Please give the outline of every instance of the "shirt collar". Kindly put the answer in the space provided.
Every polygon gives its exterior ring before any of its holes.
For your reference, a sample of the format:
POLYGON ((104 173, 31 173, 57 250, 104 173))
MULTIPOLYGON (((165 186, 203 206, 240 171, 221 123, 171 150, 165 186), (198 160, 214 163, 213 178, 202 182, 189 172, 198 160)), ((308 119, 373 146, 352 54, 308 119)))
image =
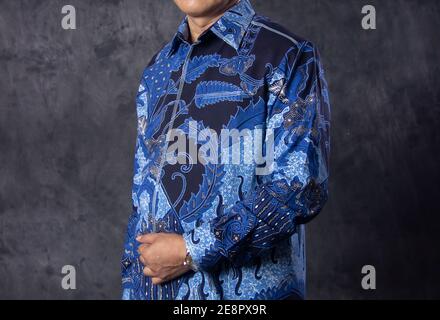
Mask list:
MULTIPOLYGON (((224 13, 222 17, 209 29, 220 38, 235 49, 238 50, 242 40, 255 14, 255 12, 249 0, 240 0, 240 1, 224 13)), ((171 47, 168 53, 168 57, 175 51, 178 46, 179 42, 188 38, 189 34, 187 16, 182 21, 178 28, 178 30, 171 43, 171 47)))

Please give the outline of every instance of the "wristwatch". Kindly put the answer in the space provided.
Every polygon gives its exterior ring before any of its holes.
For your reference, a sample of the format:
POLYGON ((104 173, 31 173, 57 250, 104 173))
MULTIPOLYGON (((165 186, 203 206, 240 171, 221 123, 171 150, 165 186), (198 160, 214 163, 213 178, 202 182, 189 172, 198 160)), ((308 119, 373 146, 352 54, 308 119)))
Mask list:
POLYGON ((184 266, 188 266, 189 268, 195 272, 197 271, 197 267, 194 265, 192 257, 188 249, 186 251, 186 255, 185 259, 183 263, 184 266))

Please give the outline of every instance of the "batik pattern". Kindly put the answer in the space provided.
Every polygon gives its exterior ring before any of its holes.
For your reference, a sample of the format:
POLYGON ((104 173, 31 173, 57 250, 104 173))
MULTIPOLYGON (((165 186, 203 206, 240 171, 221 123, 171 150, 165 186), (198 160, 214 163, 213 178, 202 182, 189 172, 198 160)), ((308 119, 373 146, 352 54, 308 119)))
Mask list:
MULTIPOLYGON (((129 220, 122 265, 123 299, 226 299, 280 299, 293 294, 305 297, 305 268, 304 225, 320 213, 327 198, 330 114, 329 96, 323 70, 317 50, 311 43, 296 36, 266 18, 256 15, 248 0, 241 0, 193 44, 188 43, 188 30, 186 18, 182 22, 174 38, 155 55, 143 73, 136 101, 138 121, 132 196, 133 210, 129 220), (187 135, 207 129, 248 129, 263 128, 266 132, 260 142, 263 150, 270 132, 274 140, 274 160, 269 175, 256 175, 256 163, 169 164, 165 161, 166 135, 170 128, 178 128, 187 135), (144 277, 137 250, 136 236, 150 232, 169 232, 182 234, 198 270, 163 285, 154 286, 149 278, 144 277)), ((240 160, 251 156, 241 149, 240 160)), ((191 157, 188 152, 181 157, 191 157)))

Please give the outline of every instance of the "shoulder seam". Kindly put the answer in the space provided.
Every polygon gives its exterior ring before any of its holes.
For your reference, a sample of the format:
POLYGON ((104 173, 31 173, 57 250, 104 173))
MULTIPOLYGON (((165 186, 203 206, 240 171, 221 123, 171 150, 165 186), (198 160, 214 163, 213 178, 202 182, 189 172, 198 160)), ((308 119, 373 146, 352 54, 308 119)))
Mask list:
POLYGON ((292 37, 280 31, 270 27, 260 22, 254 21, 251 22, 251 23, 257 26, 263 27, 264 28, 268 30, 278 34, 286 38, 291 41, 296 45, 298 45, 298 41, 296 40, 292 37))

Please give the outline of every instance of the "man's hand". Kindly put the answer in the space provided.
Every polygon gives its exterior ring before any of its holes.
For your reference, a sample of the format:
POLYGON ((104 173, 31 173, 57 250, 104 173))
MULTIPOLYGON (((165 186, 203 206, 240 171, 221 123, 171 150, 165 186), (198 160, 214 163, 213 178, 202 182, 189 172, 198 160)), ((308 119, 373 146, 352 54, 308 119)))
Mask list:
POLYGON ((155 285, 164 283, 180 276, 191 270, 188 266, 184 266, 184 262, 186 257, 186 245, 182 235, 163 233, 152 233, 137 237, 136 240, 141 243, 138 249, 140 256, 140 260, 145 267, 143 273, 147 276, 152 278, 152 281, 155 285))

